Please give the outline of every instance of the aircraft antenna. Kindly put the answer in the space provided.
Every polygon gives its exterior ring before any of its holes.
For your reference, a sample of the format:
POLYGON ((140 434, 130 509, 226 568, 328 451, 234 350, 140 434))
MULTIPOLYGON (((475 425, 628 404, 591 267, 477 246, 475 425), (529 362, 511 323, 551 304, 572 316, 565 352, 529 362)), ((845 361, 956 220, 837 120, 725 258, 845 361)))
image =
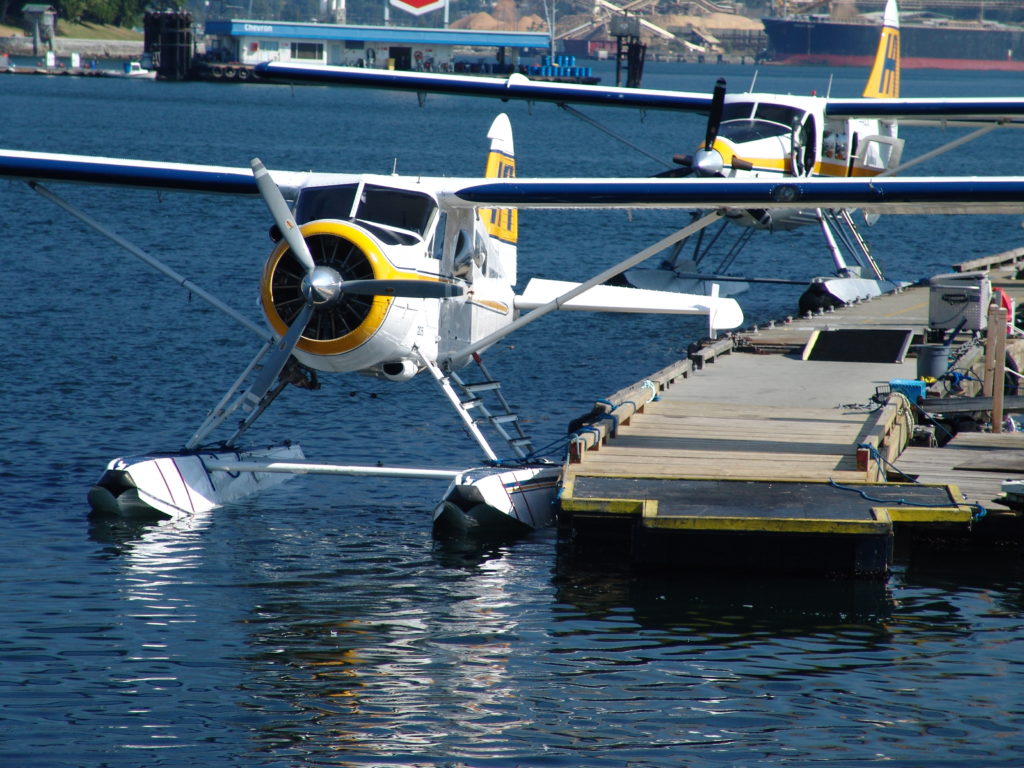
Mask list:
POLYGON ((750 86, 748 90, 750 93, 754 92, 754 89, 759 72, 759 70, 755 69, 750 86))
POLYGON ((828 84, 826 95, 826 98, 830 98, 831 89, 833 81, 834 74, 830 74, 828 84))
POLYGON ((397 175, 397 156, 393 158, 392 176, 393 175, 397 175))

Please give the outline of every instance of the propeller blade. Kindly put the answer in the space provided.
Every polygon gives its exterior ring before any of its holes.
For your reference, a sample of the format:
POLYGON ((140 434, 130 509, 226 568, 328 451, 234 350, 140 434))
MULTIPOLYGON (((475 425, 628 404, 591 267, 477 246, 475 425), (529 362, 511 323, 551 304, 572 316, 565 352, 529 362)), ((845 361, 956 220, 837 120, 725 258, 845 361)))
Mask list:
POLYGON ((654 178, 680 178, 688 176, 694 173, 695 169, 694 164, 694 157, 690 155, 677 154, 672 157, 672 162, 682 167, 672 168, 654 175, 654 178))
POLYGON ((341 292, 357 295, 375 296, 379 295, 412 298, 446 298, 463 295, 464 291, 462 286, 449 283, 426 280, 404 279, 368 279, 344 281, 341 285, 341 292))
POLYGON ((251 166, 257 186, 274 220, 293 253, 308 273, 312 273, 315 264, 308 247, 300 231, 282 194, 262 162, 257 158, 253 158, 251 166))
POLYGON ((719 78, 716 83, 713 93, 709 114, 705 140, 705 150, 711 150, 717 136, 722 116, 726 91, 726 80, 723 78, 719 78))
POLYGON ((257 376, 243 397, 254 404, 259 402, 271 387, 283 368, 311 318, 314 306, 311 302, 307 302, 297 316, 286 334, 276 345, 257 376))
POLYGON ((688 168, 679 168, 667 170, 654 175, 653 178, 682 178, 690 176, 694 173, 694 168, 690 167, 688 168))
POLYGON ((239 424, 233 435, 227 441, 226 445, 234 445, 236 441, 260 415, 269 403, 263 401, 284 369, 293 351, 312 316, 314 309, 314 303, 307 301, 296 317, 284 337, 277 342, 255 377, 251 385, 233 402, 226 415, 234 412, 240 405, 249 413, 239 424))

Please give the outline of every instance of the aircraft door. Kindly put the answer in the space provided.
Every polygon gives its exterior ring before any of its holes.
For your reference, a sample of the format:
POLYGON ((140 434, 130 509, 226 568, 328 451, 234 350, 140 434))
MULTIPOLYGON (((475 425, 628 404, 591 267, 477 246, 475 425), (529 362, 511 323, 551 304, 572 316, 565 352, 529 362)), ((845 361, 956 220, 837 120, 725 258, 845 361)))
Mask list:
POLYGON ((790 167, 793 175, 800 176, 809 175, 815 171, 818 160, 818 142, 817 125, 813 114, 806 113, 802 122, 798 118, 794 118, 790 140, 790 167))
POLYGON ((901 159, 904 141, 895 137, 880 135, 861 136, 851 175, 858 176, 876 175, 884 171, 898 167, 901 159))
POLYGON ((391 46, 389 49, 389 57, 394 63, 394 70, 408 71, 412 69, 412 48, 405 46, 391 46))

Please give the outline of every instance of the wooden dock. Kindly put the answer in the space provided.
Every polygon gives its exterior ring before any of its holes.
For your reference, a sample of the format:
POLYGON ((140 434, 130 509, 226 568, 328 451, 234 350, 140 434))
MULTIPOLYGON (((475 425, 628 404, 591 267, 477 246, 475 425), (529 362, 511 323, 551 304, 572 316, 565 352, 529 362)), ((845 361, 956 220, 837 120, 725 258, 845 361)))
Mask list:
MULTIPOLYGON (((927 447, 935 430, 917 407, 918 391, 931 397, 946 394, 942 385, 918 383, 917 345, 923 342, 929 314, 929 287, 921 286, 853 306, 733 334, 599 403, 572 448, 563 473, 561 529, 579 550, 618 550, 638 566, 718 567, 883 576, 892 564, 894 538, 973 542, 994 529, 1019 537, 1018 515, 1000 494, 1004 479, 1024 479, 1024 433, 959 432, 945 447, 927 447), (804 358, 810 339, 833 338, 852 350, 851 357, 871 357, 882 347, 897 349, 892 360, 876 361, 804 358), (902 355, 892 341, 910 339, 910 355, 902 355)), ((965 336, 953 345, 965 351, 962 365, 981 365, 984 347, 965 336)), ((993 272, 992 282, 1018 301, 1024 299, 1024 283, 993 272)), ((1009 400, 1011 409, 1024 410, 1024 399, 1009 400)))

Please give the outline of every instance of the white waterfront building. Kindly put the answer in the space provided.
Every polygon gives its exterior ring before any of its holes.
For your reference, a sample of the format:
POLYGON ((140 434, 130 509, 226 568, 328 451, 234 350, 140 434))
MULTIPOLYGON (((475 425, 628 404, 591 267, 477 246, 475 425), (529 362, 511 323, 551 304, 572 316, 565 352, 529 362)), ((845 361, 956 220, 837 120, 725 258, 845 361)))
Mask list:
POLYGON ((205 27, 207 53, 225 60, 253 65, 268 61, 295 62, 420 71, 450 71, 467 66, 498 73, 512 70, 525 48, 547 52, 550 41, 546 32, 516 32, 380 26, 357 26, 330 24, 230 19, 207 21, 205 27), (465 61, 456 66, 456 50, 465 61))

